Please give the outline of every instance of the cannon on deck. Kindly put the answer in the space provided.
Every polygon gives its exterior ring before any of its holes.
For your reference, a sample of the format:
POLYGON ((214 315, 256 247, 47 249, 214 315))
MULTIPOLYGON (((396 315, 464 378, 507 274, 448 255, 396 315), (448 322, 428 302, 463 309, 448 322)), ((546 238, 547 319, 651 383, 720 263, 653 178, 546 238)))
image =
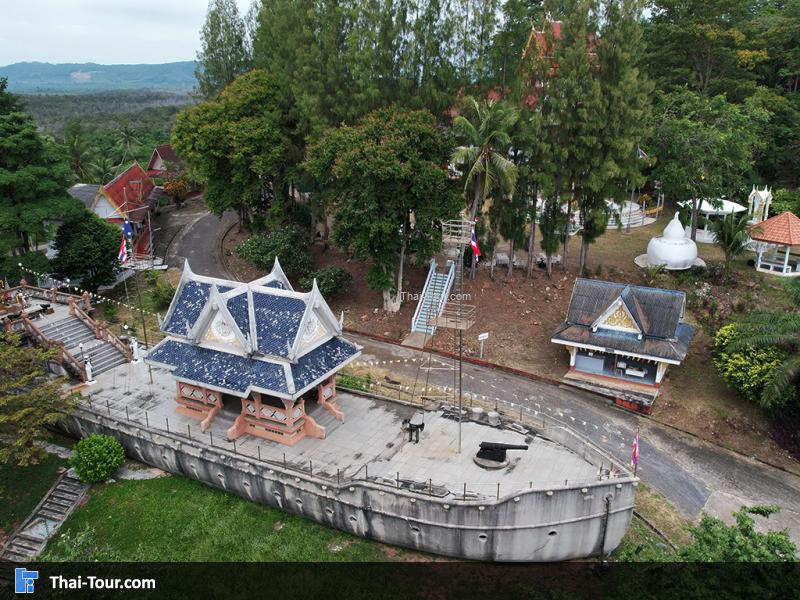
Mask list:
POLYGON ((479 450, 473 459, 476 464, 487 469, 498 469, 507 466, 509 462, 507 455, 507 450, 527 450, 529 445, 500 443, 490 442, 481 442, 479 445, 479 450))

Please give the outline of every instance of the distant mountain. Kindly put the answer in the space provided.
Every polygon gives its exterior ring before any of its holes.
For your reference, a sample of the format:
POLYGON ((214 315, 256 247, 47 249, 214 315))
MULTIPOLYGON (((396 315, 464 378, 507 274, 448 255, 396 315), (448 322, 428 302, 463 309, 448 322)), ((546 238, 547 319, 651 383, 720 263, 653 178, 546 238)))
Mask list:
POLYGON ((59 92, 66 93, 141 89, 175 91, 185 91, 193 88, 195 84, 194 70, 195 66, 194 60, 160 64, 114 65, 102 65, 93 63, 71 64, 56 64, 36 62, 23 62, 0 67, 0 77, 7 77, 9 81, 9 92, 30 94, 59 92))

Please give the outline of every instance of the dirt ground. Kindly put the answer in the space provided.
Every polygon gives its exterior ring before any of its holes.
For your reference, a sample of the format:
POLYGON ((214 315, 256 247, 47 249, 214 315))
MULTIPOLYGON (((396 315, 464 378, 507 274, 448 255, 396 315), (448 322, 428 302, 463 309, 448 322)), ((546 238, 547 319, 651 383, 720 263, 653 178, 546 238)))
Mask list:
MULTIPOLYGON (((687 310, 687 321, 696 326, 696 332, 687 357, 681 366, 671 368, 654 407, 653 418, 695 434, 724 447, 800 472, 800 464, 775 442, 775 428, 762 411, 726 387, 711 363, 711 334, 700 324, 725 319, 734 312, 768 307, 779 309, 789 306, 778 285, 748 266, 745 258, 736 263, 737 287, 713 287, 714 304, 687 310)), ((550 341, 551 333, 564 319, 577 274, 580 239, 576 236, 570 240, 566 272, 555 266, 552 279, 548 279, 543 269, 535 268, 532 278, 527 278, 523 268, 517 268, 509 278, 506 266, 496 267, 492 278, 486 263, 480 267, 474 280, 465 280, 465 291, 469 296, 467 303, 476 305, 478 318, 475 326, 464 335, 465 354, 477 357, 479 353, 478 333, 489 332, 489 338, 485 345, 484 359, 559 380, 568 369, 568 354, 550 341)), ((334 265, 348 270, 354 276, 352 290, 329 303, 336 313, 344 311, 345 327, 402 341, 409 333, 416 302, 404 302, 398 314, 383 312, 381 293, 364 285, 368 266, 361 261, 348 259, 347 254, 335 248, 315 245, 312 250, 316 268, 334 265)), ((655 224, 626 231, 610 230, 590 247, 587 272, 589 277, 645 285, 641 269, 632 262, 636 256, 645 252, 649 239, 663 230, 672 214, 664 216, 655 224)), ((231 274, 244 281, 264 275, 237 257, 234 250, 247 236, 234 228, 225 240, 226 261, 231 274)), ((426 268, 407 266, 404 287, 408 292, 419 292, 424 285, 426 268)), ((429 343, 434 348, 452 351, 456 346, 454 332, 440 329, 429 343)), ((690 291, 695 283, 664 273, 654 285, 690 291)), ((709 263, 722 261, 722 253, 714 245, 698 244, 700 256, 709 263)), ((525 265, 526 253, 517 252, 519 264, 525 265)), ((507 248, 500 245, 498 252, 506 252, 507 248)))

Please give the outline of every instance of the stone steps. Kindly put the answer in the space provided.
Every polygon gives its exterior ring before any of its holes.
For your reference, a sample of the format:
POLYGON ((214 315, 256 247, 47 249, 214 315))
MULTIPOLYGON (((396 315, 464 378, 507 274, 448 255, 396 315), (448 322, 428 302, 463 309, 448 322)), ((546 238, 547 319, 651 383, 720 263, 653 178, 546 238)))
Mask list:
POLYGON ((75 508, 82 500, 90 487, 78 479, 70 470, 60 476, 54 485, 21 526, 8 540, 0 553, 0 560, 16 562, 22 562, 30 560, 38 556, 44 549, 48 541, 55 533, 75 508))
POLYGON ((44 326, 40 328, 43 334, 49 338, 62 342, 72 355, 81 361, 85 358, 90 359, 95 376, 107 371, 128 361, 125 357, 113 344, 96 338, 93 330, 77 317, 70 316, 55 322, 44 326))

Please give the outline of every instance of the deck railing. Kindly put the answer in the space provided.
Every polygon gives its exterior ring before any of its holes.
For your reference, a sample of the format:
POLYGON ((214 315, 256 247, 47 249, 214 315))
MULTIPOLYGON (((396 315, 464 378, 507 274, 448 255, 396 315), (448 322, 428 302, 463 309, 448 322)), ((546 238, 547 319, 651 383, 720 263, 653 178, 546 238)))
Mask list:
POLYGON ((79 360, 67 350, 63 342, 49 338, 26 316, 22 316, 19 320, 30 337, 41 346, 47 349, 57 349, 59 353, 58 359, 61 364, 63 364, 84 382, 87 381, 87 377, 85 367, 81 361, 79 360))

